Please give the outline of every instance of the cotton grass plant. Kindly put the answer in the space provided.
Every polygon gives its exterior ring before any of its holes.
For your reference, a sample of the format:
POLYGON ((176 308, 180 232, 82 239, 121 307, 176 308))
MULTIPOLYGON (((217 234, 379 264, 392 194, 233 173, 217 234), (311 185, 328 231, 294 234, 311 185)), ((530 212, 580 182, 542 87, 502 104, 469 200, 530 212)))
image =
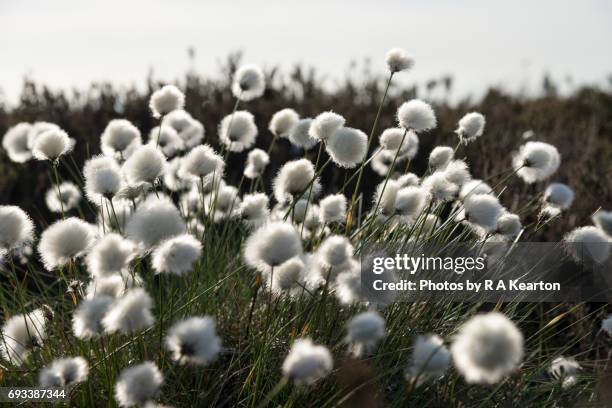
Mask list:
MULTIPOLYGON (((559 326, 576 311, 599 320, 601 340, 609 350, 610 318, 582 305, 544 307, 511 301, 490 305, 443 300, 435 303, 394 303, 394 295, 371 302, 361 284, 361 268, 370 265, 363 252, 370 243, 429 242, 440 244, 467 243, 503 255, 514 241, 536 233, 572 211, 573 188, 554 180, 562 158, 554 145, 532 139, 517 147, 503 174, 491 176, 470 165, 470 149, 488 136, 485 116, 477 112, 467 112, 449 132, 448 146, 423 143, 431 132, 442 132, 434 107, 424 100, 412 99, 393 107, 397 121, 381 131, 379 123, 394 76, 411 69, 415 60, 402 49, 392 49, 386 56, 388 82, 368 134, 330 107, 307 118, 298 108, 284 107, 265 120, 250 112, 250 102, 265 95, 267 78, 259 67, 247 64, 236 70, 226 96, 235 98, 234 108, 217 123, 203 123, 185 110, 185 93, 170 84, 152 93, 149 108, 157 123, 144 143, 139 128, 127 118, 112 119, 100 135, 100 155, 92 155, 64 181, 59 179, 58 167, 65 166, 76 143, 59 126, 46 122, 17 124, 9 129, 1 143, 9 159, 21 166, 34 159, 49 161, 50 182, 44 202, 56 218, 34 220, 17 206, 0 205, 0 254, 3 278, 0 295, 3 314, 0 347, 2 376, 10 386, 40 385, 70 387, 73 405, 170 406, 334 406, 346 404, 370 384, 380 388, 369 396, 385 406, 496 406, 504 404, 553 406, 558 398, 592 399, 592 380, 581 374, 601 369, 596 362, 579 363, 584 355, 568 356, 582 338, 566 334, 559 326), (519 203, 505 191, 510 180, 539 190, 529 203, 519 203), (380 176, 367 197, 361 185, 363 172, 371 167, 380 176), (279 162, 273 144, 298 150, 290 160, 279 162), (412 166, 417 159, 427 163, 424 173, 412 166), (362 367, 369 377, 360 380, 354 367, 362 367), (216 129, 217 140, 208 136, 204 128, 216 129), (543 369, 551 378, 542 380, 543 369)), ((568 259, 605 263, 610 256, 611 214, 600 208, 593 216, 593 225, 570 230, 563 240, 568 259)), ((384 280, 398 279, 394 271, 386 271, 384 280)))

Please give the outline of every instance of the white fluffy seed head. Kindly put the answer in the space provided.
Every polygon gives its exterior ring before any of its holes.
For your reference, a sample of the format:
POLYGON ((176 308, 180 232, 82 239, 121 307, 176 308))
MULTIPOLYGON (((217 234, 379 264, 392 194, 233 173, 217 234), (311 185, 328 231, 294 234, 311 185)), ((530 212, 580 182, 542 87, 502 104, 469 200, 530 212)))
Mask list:
POLYGON ((123 370, 120 374, 119 379, 115 385, 115 399, 121 407, 129 407, 137 405, 143 406, 147 401, 154 399, 158 394, 161 386, 164 380, 162 373, 153 362, 145 362, 140 364, 131 366, 123 370))
POLYGON ((324 377, 330 373, 333 367, 333 362, 331 354, 325 346, 320 345, 316 345, 309 339, 298 339, 294 342, 288 355, 284 361, 282 369, 284 376, 293 381, 298 385, 308 385, 313 383, 319 379, 324 377))
POLYGON ((446 202, 454 200, 457 197, 459 186, 449 181, 446 177, 446 173, 442 171, 437 171, 422 180, 422 187, 429 193, 433 200, 441 202, 446 202))
POLYGON ((188 189, 192 184, 192 180, 186 179, 182 177, 182 172, 181 170, 183 157, 176 157, 169 161, 165 169, 163 177, 163 181, 165 186, 171 191, 177 192, 188 189))
POLYGON ((401 188, 399 183, 395 180, 390 179, 385 182, 381 182, 377 187, 373 200, 374 206, 378 205, 379 209, 384 215, 389 216, 393 215, 395 211, 395 202, 397 195, 397 193, 401 188))
POLYGON ((244 171, 244 175, 249 179, 254 179, 258 177, 262 176, 270 160, 268 153, 260 149, 256 148, 249 152, 246 163, 244 171))
POLYGON ((166 347, 172 354, 172 358, 176 361, 182 364, 187 363, 201 365, 206 365, 214 361, 221 350, 221 341, 216 332, 216 324, 212 317, 205 316, 203 317, 193 317, 186 319, 174 324, 169 330, 165 340, 166 347))
POLYGON ((420 180, 418 176, 412 173, 408 173, 402 175, 397 178, 397 181, 402 188, 404 187, 413 186, 417 186, 420 184, 420 180))
POLYGON ((289 201, 295 196, 304 192, 307 188, 315 176, 315 172, 313 164, 307 159, 298 159, 300 160, 289 161, 282 166, 273 182, 274 188, 274 196, 279 203, 284 203, 289 201))
POLYGON ((577 382, 577 375, 582 368, 578 362, 574 359, 561 356, 554 359, 549 367, 548 372, 552 378, 561 382, 562 388, 567 388, 573 385, 577 382))
POLYGON ((103 206, 103 198, 110 199, 118 192, 122 185, 121 169, 114 158, 106 156, 95 156, 86 162, 83 169, 83 175, 85 179, 85 190, 87 198, 96 205, 103 206))
POLYGON ((433 129, 437 126, 436 116, 431 106, 425 102, 417 99, 413 99, 401 105, 397 112, 398 123, 405 129, 412 130, 418 133, 421 132, 433 129))
POLYGON ((237 187, 221 184, 217 190, 204 197, 204 211, 208 216, 214 209, 213 219, 215 222, 219 222, 223 220, 237 217, 239 214, 239 209, 241 204, 241 200, 238 193, 237 187))
POLYGON ((492 194, 493 190, 488 184, 481 180, 477 179, 473 179, 464 183, 461 189, 459 195, 459 199, 464 202, 468 197, 472 195, 487 194, 492 194))
POLYGON ((102 324, 106 333, 111 334, 117 332, 124 334, 132 334, 151 326, 154 322, 154 318, 151 312, 152 306, 152 300, 148 293, 142 288, 134 288, 129 290, 121 297, 115 300, 102 320, 102 324))
POLYGON ((409 70, 413 67, 415 62, 413 57, 408 54, 404 49, 398 48, 393 48, 388 51, 385 58, 388 69, 392 73, 409 70))
POLYGON ((58 387, 64 388, 86 381, 89 373, 89 365, 85 359, 81 357, 74 357, 72 358, 64 358, 56 359, 48 366, 42 369, 39 375, 39 386, 43 388, 58 387))
POLYGON ((172 273, 177 275, 181 275, 192 271, 194 263, 200 258, 202 251, 202 245, 196 238, 188 234, 183 234, 169 239, 163 242, 153 251, 152 258, 152 266, 156 273, 172 273))
POLYGON ((48 312, 43 307, 23 315, 15 315, 4 322, 0 339, 0 355, 11 364, 20 366, 28 357, 33 346, 42 346, 47 336, 47 325, 49 318, 53 314, 48 312))
POLYGON ((503 208, 496 196, 490 195, 482 195, 474 195, 467 198, 464 203, 464 206, 466 217, 470 222, 475 224, 487 231, 494 231, 497 227, 497 222, 503 210, 503 208))
POLYGON ((458 123, 458 127, 456 131, 459 138, 462 143, 466 144, 479 138, 483 134, 485 125, 485 117, 481 113, 475 112, 470 112, 461 118, 458 123))
POLYGON ((473 317, 460 327, 451 347, 451 351, 454 363, 456 367, 469 383, 486 383, 491 384, 499 382, 503 377, 514 371, 523 358, 523 336, 514 323, 501 313, 492 312, 473 317))
POLYGON ((63 182, 59 186, 54 185, 48 189, 45 195, 45 202, 48 208, 51 212, 58 213, 69 211, 77 207, 81 198, 81 193, 78 187, 73 182, 63 182))
POLYGON ((564 210, 568 209, 572 204, 575 198, 575 194, 573 190, 568 186, 564 184, 560 183, 551 183, 546 189, 544 193, 544 200, 549 204, 559 208, 559 209, 564 210))
POLYGON ((353 168, 363 161, 367 153, 367 143, 368 139, 366 134, 360 130, 343 126, 327 138, 326 146, 326 150, 336 164, 341 167, 346 168, 353 168))
POLYGON ((43 133, 49 130, 61 130, 59 126, 53 123, 48 122, 44 122, 35 122, 31 127, 28 133, 27 141, 29 150, 32 150, 35 142, 38 137, 43 133))
POLYGON ((436 146, 431 152, 429 156, 429 165, 431 169, 438 170, 444 170, 453 158, 454 156, 454 151, 451 147, 445 146, 436 146))
POLYGON ((547 179, 555 173, 559 167, 561 159, 560 155, 556 147, 546 143, 540 142, 528 142, 521 146, 518 152, 513 157, 513 168, 517 173, 526 183, 530 184, 547 179))
POLYGON ((602 320, 602 324, 601 326, 603 331, 609 335, 610 336, 612 336, 612 314, 610 314, 606 319, 602 320))
POLYGON ((612 242, 608 236, 599 228, 592 226, 583 226, 575 229, 565 235, 564 240, 565 248, 572 258, 578 262, 592 262, 603 263, 609 258, 612 242))
POLYGON ((291 224, 283 222, 271 222, 260 227, 251 234, 247 240, 244 247, 244 259, 248 265, 264 273, 269 271, 269 269, 280 265, 289 259, 302 254, 302 243, 296 230, 291 224))
POLYGON ((347 333, 346 340, 350 345, 350 352, 354 355, 358 357, 371 353, 374 349, 380 340, 384 338, 385 334, 385 322, 384 318, 374 311, 370 311, 361 313, 352 318, 347 324, 347 333))
POLYGON ((26 162, 32 158, 32 152, 28 145, 28 135, 32 127, 33 126, 28 123, 23 122, 11 127, 5 134, 2 141, 2 146, 11 160, 17 163, 22 163, 26 162))
POLYGON ((133 184, 143 182, 154 183, 156 179, 162 175, 165 169, 166 161, 164 154, 152 145, 147 144, 139 147, 133 153, 126 161, 123 165, 122 169, 128 183, 133 184))
POLYGON ((181 173, 184 177, 193 179, 194 181, 198 181, 202 178, 208 177, 212 180, 213 173, 215 178, 222 176, 225 166, 223 158, 216 153, 213 148, 208 145, 201 145, 194 148, 183 158, 181 168, 181 173))
POLYGON ((303 119, 299 119, 292 127, 289 132, 288 137, 292 144, 305 150, 309 150, 315 146, 320 140, 310 135, 310 128, 313 122, 313 118, 305 118, 303 119))
MULTIPOLYGON (((322 264, 324 269, 337 268, 347 264, 351 259, 354 253, 354 249, 348 238, 338 235, 331 235, 323 241, 317 251, 317 258, 322 264)), ((328 271, 323 271, 325 275, 328 271)))
POLYGON ((155 118, 159 118, 175 110, 183 108, 185 103, 185 97, 182 91, 173 85, 164 85, 161 89, 157 90, 151 95, 149 105, 152 114, 155 118))
POLYGON ((237 111, 235 113, 225 116, 219 125, 218 130, 219 139, 231 152, 241 152, 250 148, 254 145, 258 132, 253 115, 247 111, 237 111))
POLYGON ((85 254, 94 242, 97 234, 96 227, 76 217, 71 217, 56 222, 50 226, 41 234, 41 238, 38 246, 38 250, 46 269, 50 271, 67 263, 85 254))
POLYGON ((599 210, 592 216, 592 220, 594 224, 610 237, 612 238, 612 212, 609 211, 599 210))
POLYGON ((166 124, 174 129, 182 140, 185 148, 190 149, 201 143, 205 134, 205 130, 203 124, 192 117, 189 113, 182 109, 178 109, 173 111, 164 117, 164 124, 166 124))
POLYGON ((499 216, 497 220, 497 233, 507 237, 514 237, 518 235, 522 229, 522 225, 519 215, 515 214, 503 210, 499 216))
POLYGON ((15 249, 31 242, 34 237, 34 224, 28 215, 20 208, 16 206, 0 206, 0 247, 6 250, 15 249))
POLYGON ((446 179, 460 187, 461 187, 466 183, 471 180, 471 175, 469 171, 468 166, 466 162, 462 160, 453 160, 449 162, 444 171, 446 179))
POLYGON ((417 337, 414 346, 411 365, 408 370, 407 377, 412 380, 416 378, 422 379, 441 377, 449 367, 451 356, 442 339, 436 335, 423 335, 417 337))
POLYGON ((345 118, 331 111, 320 113, 312 122, 311 122, 308 133, 312 138, 319 140, 324 141, 331 137, 336 131, 344 126, 345 122, 345 118))
POLYGON ((272 134, 276 137, 287 138, 289 137, 289 132, 298 121, 299 120, 299 116, 296 111, 290 108, 285 108, 275 113, 272 117, 269 124, 268 128, 272 134))
POLYGON ((401 215, 416 219, 426 207, 429 201, 429 196, 427 191, 421 187, 417 186, 402 187, 397 193, 394 204, 395 212, 401 215))
POLYGON ((151 129, 148 140, 148 145, 152 146, 161 151, 168 159, 173 157, 185 149, 185 145, 183 140, 172 126, 161 125, 163 126, 157 126, 151 129))
POLYGON ((55 161, 61 156, 67 154, 73 150, 75 143, 74 139, 71 139, 66 132, 58 128, 48 130, 38 135, 32 147, 32 153, 34 157, 39 160, 44 160, 55 161))
POLYGON ((336 222, 342 223, 346 220, 347 203, 347 199, 342 193, 337 194, 329 195, 320 200, 319 204, 320 214, 320 218, 323 223, 336 222))
POLYGON ((235 97, 242 101, 249 101, 257 98, 263 95, 265 91, 265 79, 264 74, 260 67, 253 64, 241 66, 235 73, 232 87, 232 91, 235 97))
POLYGON ((408 131, 402 128, 390 128, 383 131, 379 138, 380 144, 383 149, 391 151, 395 154, 399 149, 399 154, 409 159, 413 159, 417 155, 419 144, 419 140, 417 134, 411 130, 408 131))
POLYGON ((112 297, 103 295, 99 295, 88 299, 84 299, 80 302, 73 315, 72 320, 72 330, 74 335, 78 338, 83 340, 87 340, 98 337, 103 330, 101 321, 108 311, 113 301, 112 297))
POLYGON ((125 231, 128 238, 146 249, 149 249, 166 239, 186 232, 186 225, 179 211, 167 197, 160 196, 160 198, 153 196, 149 196, 145 201, 139 204, 135 211, 130 217, 127 223, 125 231))
POLYGON ((92 277, 96 278, 106 276, 123 271, 127 268, 130 262, 136 255, 136 247, 134 243, 124 238, 120 235, 115 233, 109 233, 95 243, 87 255, 87 265, 88 271, 92 277))
POLYGON ((241 203, 239 209, 240 214, 244 222, 249 226, 258 227, 263 224, 270 214, 269 208, 269 199, 266 193, 256 193, 252 194, 248 194, 244 195, 241 203))
POLYGON ((113 298, 118 298, 124 295, 127 290, 131 288, 141 286, 142 282, 141 278, 137 275, 133 275, 125 270, 120 273, 115 273, 95 278, 91 280, 86 289, 86 297, 90 299, 101 296, 107 296, 113 298))
POLYGON ((272 292, 277 295, 281 295, 286 294, 290 296, 296 295, 297 296, 304 293, 304 279, 306 275, 306 266, 308 262, 306 258, 298 256, 288 260, 276 268, 274 270, 274 274, 270 278, 268 284, 272 292))
POLYGON ((138 128, 132 124, 129 120, 123 119, 112 119, 107 125, 103 133, 102 133, 100 142, 102 151, 104 155, 112 157, 116 159, 127 158, 134 149, 142 144, 141 134, 138 128))

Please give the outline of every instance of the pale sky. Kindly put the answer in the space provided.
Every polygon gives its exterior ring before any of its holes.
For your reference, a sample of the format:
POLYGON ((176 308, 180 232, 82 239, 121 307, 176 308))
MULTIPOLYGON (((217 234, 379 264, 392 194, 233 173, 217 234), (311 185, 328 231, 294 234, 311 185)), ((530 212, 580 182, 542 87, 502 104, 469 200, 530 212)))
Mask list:
POLYGON ((203 74, 218 75, 217 62, 231 51, 244 50, 246 62, 289 68, 295 63, 302 62, 333 78, 342 78, 351 60, 372 59, 372 69, 384 71, 384 54, 390 47, 403 47, 416 57, 416 65, 413 71, 404 75, 404 83, 417 82, 446 74, 454 75, 456 94, 477 94, 491 84, 501 85, 510 90, 533 89, 540 84, 543 73, 547 72, 558 80, 570 75, 576 83, 606 83, 607 76, 612 73, 612 1, 564 1, 560 0, 512 1, 475 0, 471 1, 313 0, 272 0, 268 1, 234 0, 221 2, 188 0, 0 0, 0 86, 10 103, 16 100, 25 74, 54 88, 86 87, 92 80, 109 80, 117 84, 143 83, 151 66, 159 79, 170 80, 182 76, 188 66, 186 48, 192 45, 197 51, 196 68, 203 74))

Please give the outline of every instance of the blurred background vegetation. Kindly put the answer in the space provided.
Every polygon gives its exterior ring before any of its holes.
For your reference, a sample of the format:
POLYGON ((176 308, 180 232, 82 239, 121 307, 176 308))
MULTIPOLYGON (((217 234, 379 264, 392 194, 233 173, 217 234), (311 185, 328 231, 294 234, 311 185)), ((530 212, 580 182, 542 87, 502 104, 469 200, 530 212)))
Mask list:
MULTIPOLYGON (((574 227, 589 223, 589 216, 601 206, 609 209, 612 202, 612 95, 609 90, 587 87, 578 89, 568 96, 560 96, 551 78, 544 77, 540 96, 512 95, 491 87, 480 99, 471 98, 450 102, 453 83, 451 76, 430 80, 422 86, 391 85, 390 95, 383 109, 376 137, 385 128, 395 126, 395 110, 402 102, 417 97, 430 101, 434 106, 439 122, 438 128, 421 136, 418 158, 411 163, 411 171, 422 176, 430 149, 439 144, 455 146, 457 139, 453 132, 460 117, 471 110, 482 112, 487 118, 485 135, 476 142, 458 150, 458 157, 467 156, 474 178, 485 178, 502 172, 511 167, 511 155, 525 141, 523 135, 527 130, 534 133, 530 140, 541 140, 557 146, 563 158, 559 172, 549 181, 565 182, 576 191, 576 200, 561 222, 557 222, 543 230, 541 239, 555 240, 574 227)), ((99 152, 99 137, 109 120, 116 118, 127 118, 141 130, 146 141, 149 130, 158 123, 151 116, 148 106, 149 95, 163 84, 151 75, 147 78, 146 89, 116 87, 109 83, 94 83, 85 91, 53 91, 44 85, 25 79, 21 96, 14 106, 0 105, 0 136, 18 122, 50 121, 58 124, 77 140, 75 151, 69 160, 69 166, 61 166, 63 179, 79 182, 67 167, 81 168, 86 158, 99 152)), ((274 68, 266 71, 269 86, 263 97, 240 106, 254 114, 259 128, 258 146, 267 148, 272 136, 267 129, 268 122, 274 112, 286 107, 294 108, 302 117, 313 117, 323 111, 332 110, 341 114, 347 119, 347 126, 358 128, 369 134, 386 81, 386 76, 373 74, 366 69, 357 81, 349 76, 331 90, 323 86, 322 76, 313 69, 296 66, 290 73, 283 73, 274 68)), ((216 127, 223 117, 231 112, 234 102, 230 89, 231 78, 241 59, 240 53, 234 53, 221 66, 221 74, 214 78, 205 76, 191 69, 176 83, 186 94, 186 110, 203 123, 206 129, 205 142, 218 148, 216 127)), ((0 152, 0 204, 19 204, 37 221, 53 219, 45 207, 43 197, 50 184, 47 164, 33 161, 23 164, 12 163, 4 152, 0 152)), ((500 198, 511 211, 526 203, 528 194, 545 189, 546 183, 530 187, 514 177, 500 198)), ((281 162, 304 155, 284 141, 275 145, 266 177, 273 177, 281 162)), ((232 154, 229 159, 227 181, 236 186, 241 175, 246 154, 232 154)), ((329 166, 323 177, 324 186, 331 192, 344 181, 345 171, 329 166)), ((368 204, 374 188, 382 179, 368 167, 361 186, 368 204)))

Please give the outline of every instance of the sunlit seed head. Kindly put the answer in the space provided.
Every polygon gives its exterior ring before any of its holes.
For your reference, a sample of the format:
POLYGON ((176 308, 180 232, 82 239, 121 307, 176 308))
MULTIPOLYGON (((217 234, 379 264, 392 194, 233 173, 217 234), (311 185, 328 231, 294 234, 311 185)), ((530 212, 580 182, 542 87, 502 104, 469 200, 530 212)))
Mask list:
POLYGON ((59 126, 53 123, 41 121, 33 123, 28 133, 27 140, 27 145, 30 150, 32 150, 35 142, 41 134, 49 130, 62 130, 59 126))
POLYGON ((114 273, 92 279, 86 288, 86 298, 91 299, 95 297, 104 296, 114 298, 118 298, 124 295, 127 290, 131 288, 141 286, 142 282, 141 278, 139 276, 123 270, 122 272, 114 273))
POLYGON ((471 175, 468 166, 466 162, 462 160, 451 160, 447 165, 444 170, 445 175, 446 179, 455 184, 461 188, 463 185, 471 180, 471 175))
POLYGON ((451 354, 445 346, 442 338, 436 335, 422 335, 417 337, 414 346, 411 364, 406 373, 406 376, 409 381, 416 381, 420 383, 430 378, 435 378, 443 376, 449 367, 451 358, 451 354))
POLYGON ((85 254, 95 241, 97 233, 96 227, 76 217, 71 217, 56 222, 43 231, 38 247, 38 251, 44 265, 47 270, 53 270, 66 264, 70 261, 80 257, 85 254))
POLYGON ((232 91, 235 97, 242 101, 249 101, 260 97, 264 94, 266 85, 265 82, 265 77, 263 72, 259 66, 252 64, 241 66, 235 73, 232 87, 232 91))
POLYGON ((32 147, 32 153, 34 157, 39 160, 44 160, 55 161, 61 156, 66 154, 72 151, 75 144, 75 140, 70 138, 66 132, 58 128, 54 129, 48 130, 40 134, 36 139, 32 147))
POLYGON ((103 330, 101 321, 109 309, 113 301, 112 297, 103 295, 99 295, 88 299, 83 299, 79 304, 75 310, 72 319, 72 330, 74 335, 79 339, 86 340, 98 337, 103 330))
POLYGON ((314 137, 310 135, 310 128, 313 122, 313 118, 303 118, 305 119, 300 119, 293 125, 289 131, 288 137, 291 143, 295 146, 303 148, 305 150, 310 150, 319 143, 319 139, 314 137))
POLYGON ((564 184, 560 183, 551 183, 546 189, 544 193, 544 201, 549 204, 559 208, 559 209, 564 210, 568 209, 572 204, 575 198, 575 194, 573 190, 568 186, 564 184))
POLYGON ((451 348, 452 357, 456 367, 469 383, 486 383, 491 384, 496 383, 516 369, 523 356, 523 335, 513 322, 501 313, 492 312, 475 316, 462 325, 454 339, 451 348))
POLYGON ((349 269, 341 273, 336 277, 335 286, 335 295, 339 302, 344 305, 350 305, 359 303, 365 301, 365 293, 361 284, 361 277, 360 268, 356 268, 354 269, 349 269))
POLYGON ((115 233, 109 233, 96 242, 90 250, 87 256, 87 265, 88 271, 92 277, 101 277, 120 272, 127 268, 129 263, 136 255, 136 247, 134 243, 124 238, 120 235, 115 233))
POLYGON ((9 250, 17 248, 32 242, 34 235, 34 224, 28 215, 20 208, 16 206, 0 206, 0 248, 7 250, 9 250))
POLYGON ((384 215, 389 216, 393 215, 395 212, 395 203, 398 191, 401 189, 400 184, 395 180, 389 180, 381 182, 377 187, 373 200, 374 206, 378 205, 379 209, 384 215))
POLYGON ((401 187, 416 186, 420 185, 420 180, 418 176, 416 174, 412 173, 408 173, 402 175, 397 178, 397 181, 401 187))
POLYGON ((417 186, 410 186, 402 188, 397 192, 394 205, 395 211, 398 214, 416 219, 424 210, 429 201, 429 196, 427 191, 421 187, 417 186))
POLYGON ((193 181, 182 177, 181 169, 182 165, 182 157, 176 157, 169 161, 165 169, 163 177, 163 181, 165 186, 171 191, 177 192, 188 189, 192 186, 193 181))
POLYGON ((282 367, 284 376, 293 381, 298 385, 308 385, 328 375, 331 371, 333 367, 333 362, 331 354, 325 346, 316 345, 309 339, 297 339, 293 344, 289 353, 285 359, 282 367))
POLYGON ((171 112, 178 109, 182 109, 185 103, 185 97, 182 91, 173 85, 166 85, 155 91, 151 96, 149 103, 150 110, 155 118, 159 118, 170 113, 171 112))
POLYGON ((74 357, 70 358, 54 359, 51 364, 40 371, 39 376, 39 386, 43 388, 59 387, 64 388, 86 381, 89 373, 89 365, 85 359, 81 357, 74 357))
POLYGON ((142 144, 141 134, 138 128, 133 125, 129 120, 123 119, 112 119, 107 125, 103 133, 102 132, 100 143, 103 154, 118 159, 126 159, 134 149, 142 144))
POLYGON ((272 134, 276 137, 287 138, 289 137, 289 133, 292 128, 299 120, 299 116, 296 111, 290 108, 285 108, 275 113, 272 117, 269 124, 268 128, 272 134))
POLYGON ((413 67, 415 62, 413 57, 406 53, 405 49, 397 48, 393 48, 387 52, 385 60, 388 68, 391 73, 394 73, 408 70, 413 67))
POLYGON ((145 362, 140 364, 131 366, 121 371, 119 378, 115 386, 115 398, 120 407, 131 407, 137 405, 142 406, 148 401, 154 399, 159 394, 159 390, 164 381, 163 375, 153 362, 145 362))
POLYGON ((437 171, 422 180, 422 187, 427 190, 434 201, 442 202, 446 202, 454 200, 457 197, 459 189, 458 185, 448 180, 444 171, 437 171))
POLYGON ((49 211, 56 213, 60 213, 63 211, 67 212, 77 207, 81 198, 81 193, 78 187, 73 182, 64 182, 59 185, 54 185, 48 189, 45 195, 45 202, 49 211))
POLYGON ((163 153, 152 145, 144 145, 136 149, 123 165, 122 170, 128 183, 133 184, 143 182, 153 183, 163 174, 166 164, 166 158, 163 153))
POLYGON ((336 131, 344 126, 345 122, 345 118, 338 114, 331 111, 320 113, 311 123, 308 133, 312 138, 319 140, 325 141, 331 137, 336 131))
POLYGON ((102 320, 102 324, 106 333, 111 334, 117 332, 124 334, 132 334, 151 326, 154 322, 154 318, 151 311, 152 307, 152 300, 148 293, 142 288, 134 288, 125 292, 123 296, 115 300, 102 320))
POLYGON ((122 183, 121 169, 117 162, 112 157, 104 156, 94 156, 85 163, 83 170, 83 175, 85 179, 85 192, 89 200, 97 206, 104 206, 103 199, 110 199, 118 192, 121 187, 122 183))
POLYGON ((194 263, 200 258, 202 251, 202 245, 196 238, 188 234, 184 234, 169 239, 163 242, 153 251, 152 258, 152 264, 153 268, 156 273, 170 273, 180 275, 193 271, 194 263))
POLYGON ((601 327, 602 329, 607 335, 612 336, 612 314, 610 314, 606 319, 602 320, 601 327))
POLYGON ((342 223, 346 220, 347 204, 347 197, 340 193, 326 196, 319 201, 320 214, 320 218, 323 223, 337 222, 342 223))
POLYGON ((347 333, 346 340, 350 347, 350 352, 354 355, 359 357, 370 354, 375 348, 379 341, 383 339, 385 335, 385 322, 384 318, 374 311, 370 311, 361 313, 352 318, 347 324, 347 333))
POLYGON ((268 153, 260 149, 256 148, 249 152, 246 163, 245 167, 244 172, 245 177, 252 180, 263 175, 264 172, 269 163, 270 159, 268 153))
POLYGON ((518 235, 522 229, 522 225, 519 215, 515 214, 503 210, 499 216, 497 220, 497 226, 496 233, 509 237, 514 237, 518 235))
POLYGON ((166 347, 172 354, 172 358, 176 361, 183 364, 187 363, 201 365, 206 365, 214 361, 221 350, 221 340, 217 334, 215 320, 211 317, 205 316, 203 317, 191 317, 174 324, 169 330, 165 340, 166 347))
POLYGON ((38 346, 42 346, 47 336, 47 325, 50 315, 42 307, 24 315, 15 315, 4 322, 0 339, 0 355, 10 364, 19 366, 28 358, 33 347, 38 346))
POLYGON ((219 140, 225 145, 227 149, 233 152, 241 152, 250 148, 254 145, 258 132, 253 115, 247 111, 237 111, 232 114, 225 116, 219 125, 218 130, 219 140))
POLYGON ((518 152, 514 155, 512 160, 514 170, 526 183, 530 184, 547 179, 555 173, 559 167, 561 159, 560 155, 556 147, 546 143, 540 142, 528 142, 521 146, 518 152))
POLYGON ((206 215, 213 214, 213 220, 216 222, 220 222, 224 220, 236 218, 239 216, 239 210, 241 203, 238 190, 236 187, 224 184, 221 184, 217 189, 204 197, 204 211, 206 215))
POLYGON ((289 161, 282 166, 273 182, 274 188, 274 196, 278 202, 285 202, 289 201, 295 196, 305 192, 315 175, 314 166, 308 159, 300 159, 299 160, 289 161))
POLYGON ((560 382, 563 388, 567 388, 576 384, 578 375, 582 368, 578 362, 573 358, 568 358, 561 356, 554 359, 551 363, 548 372, 552 378, 560 382))
POLYGON ((154 194, 138 205, 135 212, 131 215, 126 225, 125 232, 127 237, 141 246, 145 249, 149 249, 166 239, 186 232, 186 225, 180 213, 169 198, 161 196, 158 199, 154 194))
POLYGON ((593 223, 599 228, 607 235, 612 238, 612 212, 609 211, 599 210, 592 217, 593 223))
POLYGON ((474 195, 469 197, 465 200, 464 205, 466 216, 469 221, 488 231, 495 231, 497 228, 497 222, 503 210, 503 208, 496 196, 482 194, 480 195, 474 195))
POLYGON ((415 132, 411 130, 408 131, 402 128, 391 128, 384 130, 379 139, 380 144, 383 149, 391 151, 395 154, 399 149, 400 154, 405 156, 409 159, 413 159, 417 155, 419 144, 419 139, 415 132))
POLYGON ((22 163, 26 162, 32 158, 32 152, 28 145, 28 135, 32 127, 29 123, 22 122, 10 128, 5 134, 2 140, 2 146, 11 160, 17 163, 22 163))
POLYGON ((458 123, 458 127, 456 131, 459 138, 462 143, 467 144, 473 141, 482 136, 484 131, 485 123, 485 117, 481 113, 475 112, 471 112, 462 117, 458 123))
POLYGON ((254 193, 252 194, 245 194, 242 199, 239 209, 240 215, 244 223, 251 227, 258 227, 264 223, 270 214, 269 207, 269 197, 264 193, 254 193))
POLYGON ((585 226, 574 229, 564 236, 564 245, 566 250, 572 258, 578 262, 590 262, 603 263, 609 258, 612 245, 612 240, 599 228, 592 226, 585 226))
POLYGON ((344 127, 339 129, 328 138, 326 142, 326 150, 336 165, 345 168, 353 168, 363 161, 367 153, 367 135, 360 130, 352 128, 344 127))
POLYGON ((405 129, 412 130, 418 133, 421 132, 433 129, 437 126, 436 116, 431 106, 425 102, 417 99, 414 99, 402 104, 397 111, 397 117, 399 125, 405 129))
POLYGON ((323 265, 323 269, 328 269, 332 267, 340 267, 348 263, 354 253, 354 249, 348 238, 338 235, 332 235, 325 239, 321 244, 317 251, 317 258, 323 265))
POLYGON ((186 178, 190 178, 198 182, 203 178, 208 177, 212 180, 212 176, 218 177, 222 177, 225 166, 223 158, 216 153, 213 148, 208 145, 201 145, 192 149, 182 160, 182 166, 179 174, 186 178))
POLYGON ((297 231, 291 224, 283 222, 271 222, 260 227, 249 236, 245 244, 243 253, 245 261, 249 266, 263 272, 267 272, 272 268, 280 265, 289 259, 302 254, 302 244, 297 231))
POLYGON ((444 170, 446 167, 454 157, 454 151, 451 147, 445 146, 436 146, 431 152, 429 156, 429 165, 431 169, 438 170, 444 170))
POLYGON ((303 288, 305 284, 304 279, 307 272, 307 261, 306 257, 296 256, 283 263, 274 269, 273 275, 269 277, 268 285, 274 294, 281 295, 298 296, 305 293, 303 288))
POLYGON ((166 158, 171 158, 185 150, 185 143, 184 141, 173 127, 166 125, 158 126, 151 129, 149 133, 148 142, 147 144, 161 151, 166 158))
POLYGON ((487 194, 492 194, 493 192, 492 188, 485 182, 481 180, 477 179, 473 179, 468 181, 463 184, 459 194, 459 199, 464 202, 468 197, 472 195, 487 194))

